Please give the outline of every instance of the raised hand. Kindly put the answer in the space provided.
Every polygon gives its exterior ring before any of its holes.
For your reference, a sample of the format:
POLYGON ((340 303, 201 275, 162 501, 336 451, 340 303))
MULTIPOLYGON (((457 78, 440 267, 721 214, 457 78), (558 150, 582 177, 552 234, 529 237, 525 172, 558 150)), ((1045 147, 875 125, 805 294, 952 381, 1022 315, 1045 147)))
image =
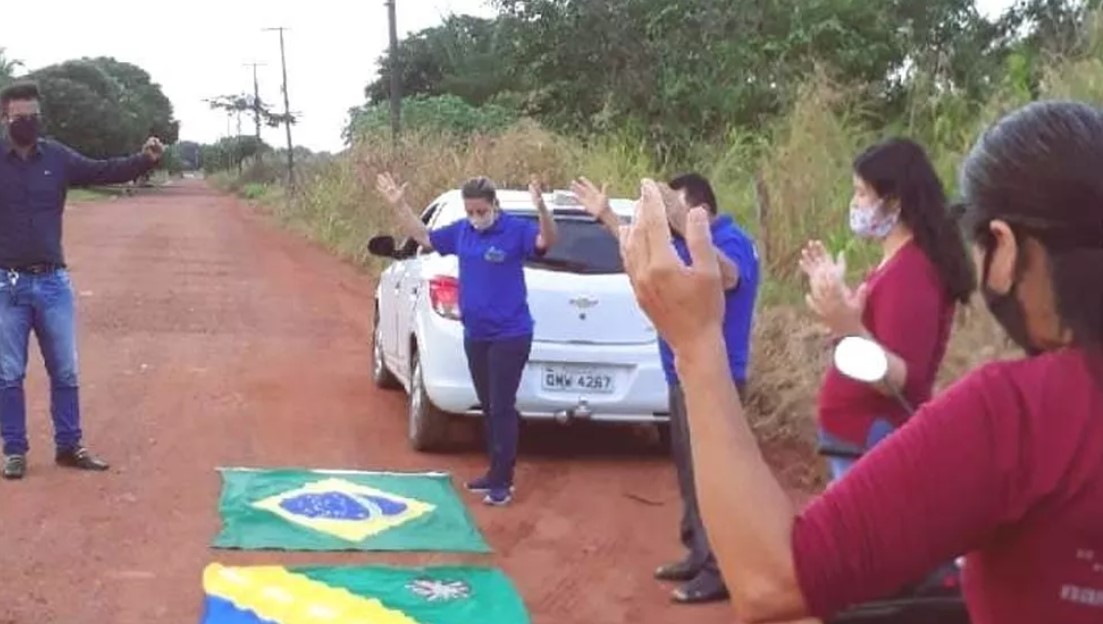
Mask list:
POLYGON ((801 269, 810 279, 814 279, 814 275, 818 273, 825 273, 833 276, 841 283, 845 282, 846 266, 845 255, 841 250, 834 261, 830 256, 826 248, 820 240, 811 240, 803 248, 799 265, 801 269))
POLYGON ((156 136, 148 138, 143 147, 143 154, 150 160, 154 162, 159 162, 163 156, 164 151, 164 147, 161 141, 156 136))
POLYGON ((376 190, 393 206, 398 207, 403 204, 405 197, 405 192, 408 185, 408 182, 399 186, 394 178, 390 173, 384 172, 377 176, 376 190))
POLYGON ((673 248, 668 214, 660 185, 648 178, 641 183, 641 197, 632 225, 621 227, 621 247, 626 269, 639 303, 660 334, 676 352, 690 348, 700 340, 715 340, 723 321, 724 307, 721 274, 716 251, 712 243, 708 212, 701 207, 688 211, 686 222, 686 240, 692 263, 689 267, 680 259, 673 248))
POLYGON ((570 186, 571 190, 579 200, 586 212, 592 216, 599 219, 611 210, 607 190, 607 184, 603 183, 600 189, 593 183, 585 177, 580 177, 572 182, 570 186))
POLYGON ((542 183, 536 175, 531 175, 528 188, 533 205, 539 210, 544 210, 546 207, 543 197, 542 183))
POLYGON ((813 272, 810 278, 810 291, 806 296, 806 303, 835 337, 860 334, 864 331, 862 317, 868 295, 868 289, 865 283, 853 290, 849 288, 828 269, 821 269, 813 272))

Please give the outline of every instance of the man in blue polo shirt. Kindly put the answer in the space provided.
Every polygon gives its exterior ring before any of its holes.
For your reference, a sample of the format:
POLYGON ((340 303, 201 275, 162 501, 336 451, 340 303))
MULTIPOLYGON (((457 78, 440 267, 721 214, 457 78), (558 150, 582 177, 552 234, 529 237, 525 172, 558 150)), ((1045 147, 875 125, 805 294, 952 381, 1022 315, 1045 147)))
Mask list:
MULTIPOLYGON (((718 215, 715 195, 708 180, 700 175, 692 173, 673 178, 669 186, 678 197, 667 197, 668 217, 673 235, 673 245, 684 262, 692 262, 682 233, 689 208, 703 205, 713 216, 711 229, 726 293, 724 331, 731 375, 741 395, 745 392, 749 342, 759 280, 759 263, 753 240, 739 228, 729 216, 718 215)), ((698 506, 693 476, 691 451, 685 401, 675 367, 674 356, 668 344, 659 337, 660 358, 670 390, 671 446, 683 503, 681 538, 689 553, 684 560, 658 568, 654 575, 661 580, 684 582, 673 594, 674 601, 684 603, 699 603, 726 599, 728 593, 708 542, 698 506)), ((594 216, 615 236, 619 234, 620 223, 610 208, 606 192, 583 177, 572 185, 572 190, 589 213, 594 216)))
MULTIPOLYGON (((730 216, 718 214, 716 197, 707 179, 693 172, 673 179, 669 186, 681 195, 681 207, 673 210, 670 218, 675 250, 685 263, 692 262, 683 235, 688 207, 704 206, 713 216, 711 230, 714 245, 720 252, 725 289, 724 335, 731 375, 741 396, 745 400, 745 387, 749 357, 749 343, 759 281, 759 266, 757 253, 753 240, 735 224, 730 216)), ((711 549, 700 514, 694 483, 685 398, 676 372, 673 353, 666 341, 660 338, 659 345, 662 362, 670 390, 671 434, 672 451, 683 503, 681 538, 689 553, 683 561, 660 567, 655 574, 658 579, 685 582, 672 595, 680 603, 697 603, 726 599, 728 593, 711 549)))
POLYGON ((82 444, 78 394, 77 347, 74 298, 62 248, 62 219, 67 189, 72 186, 128 182, 152 169, 161 157, 162 147, 157 139, 149 139, 140 155, 100 161, 85 158, 61 143, 39 137, 40 115, 40 93, 35 83, 23 82, 7 86, 0 94, 0 116, 8 138, 0 141, 0 429, 4 455, 3 478, 20 480, 25 474, 28 448, 24 387, 30 332, 37 336, 50 381, 50 400, 56 449, 55 462, 64 467, 97 471, 107 470, 108 464, 90 454, 82 444))

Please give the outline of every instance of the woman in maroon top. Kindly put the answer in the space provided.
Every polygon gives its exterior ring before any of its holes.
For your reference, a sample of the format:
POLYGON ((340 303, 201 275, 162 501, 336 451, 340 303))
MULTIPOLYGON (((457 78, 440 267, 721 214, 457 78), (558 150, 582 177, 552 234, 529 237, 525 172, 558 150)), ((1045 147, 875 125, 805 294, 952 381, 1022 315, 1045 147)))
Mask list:
MULTIPOLYGON (((909 413, 893 396, 898 390, 912 407, 928 401, 949 339, 956 302, 967 303, 976 285, 959 229, 950 216, 943 187, 923 149, 911 140, 893 139, 870 147, 853 162, 854 193, 850 208, 850 227, 857 237, 879 241, 883 259, 854 292, 843 281, 845 266, 842 257, 833 263, 820 241, 813 241, 805 248, 800 265, 811 281, 808 303, 835 337, 862 335, 876 340, 889 352, 891 365, 887 383, 867 384, 854 381, 829 368, 819 396, 820 443, 861 453, 891 433, 907 419, 909 413)), ((854 464, 852 458, 832 457, 829 461, 833 477, 839 479, 854 464)))
POLYGON ((721 328, 724 298, 705 213, 696 209, 689 217, 686 238, 693 257, 689 267, 672 250, 661 195, 653 182, 645 180, 636 220, 623 234, 625 262, 640 304, 672 347, 687 399, 695 471, 703 518, 738 615, 743 622, 784 622, 827 617, 851 604, 890 595, 940 562, 964 554, 964 591, 974 624, 1099 623, 1103 619, 1103 111, 1087 105, 1063 102, 1032 103, 999 121, 980 138, 961 168, 966 230, 972 242, 985 301, 1011 338, 1028 351, 1029 357, 983 365, 925 404, 914 418, 864 456, 849 473, 802 510, 795 506, 762 457, 726 368, 721 328))

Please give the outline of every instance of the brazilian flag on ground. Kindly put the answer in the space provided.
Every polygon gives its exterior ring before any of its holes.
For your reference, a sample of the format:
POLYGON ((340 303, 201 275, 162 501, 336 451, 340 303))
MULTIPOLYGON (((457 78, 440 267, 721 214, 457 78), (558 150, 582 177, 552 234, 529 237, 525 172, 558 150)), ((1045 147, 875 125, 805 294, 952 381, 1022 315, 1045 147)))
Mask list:
POLYGON ((405 569, 385 567, 286 567, 274 566, 230 567, 211 563, 203 573, 205 607, 201 624, 374 624, 526 624, 530 621, 523 602, 506 576, 496 569, 473 567, 434 567, 419 569, 405 569))
POLYGON ((234 468, 221 470, 223 486, 219 507, 223 527, 213 546, 224 548, 298 550, 449 551, 486 553, 490 550, 461 501, 447 473, 396 473, 341 471, 318 471, 287 469, 269 470, 234 468))

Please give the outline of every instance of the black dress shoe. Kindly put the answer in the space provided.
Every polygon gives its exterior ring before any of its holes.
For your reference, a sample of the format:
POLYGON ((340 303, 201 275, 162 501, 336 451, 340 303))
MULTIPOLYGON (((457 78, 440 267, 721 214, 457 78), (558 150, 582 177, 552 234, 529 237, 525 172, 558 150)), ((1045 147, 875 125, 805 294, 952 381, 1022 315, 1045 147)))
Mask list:
POLYGON ((729 593, 723 580, 719 573, 707 569, 701 571, 697 576, 673 592, 672 597, 675 602, 683 604, 700 604, 721 601, 729 599, 729 593))
POLYGON ((85 447, 77 447, 72 449, 57 452, 55 459, 56 463, 60 466, 81 470, 92 471, 105 471, 109 469, 109 465, 102 460, 95 457, 85 447))
POLYGON ((654 577, 659 580, 664 581, 683 582, 691 580, 699 574, 700 566, 694 565, 687 560, 678 562, 661 566, 655 570, 654 577))
POLYGON ((25 476, 26 470, 26 457, 23 455, 10 455, 5 458, 2 474, 4 479, 13 480, 21 479, 25 476))

